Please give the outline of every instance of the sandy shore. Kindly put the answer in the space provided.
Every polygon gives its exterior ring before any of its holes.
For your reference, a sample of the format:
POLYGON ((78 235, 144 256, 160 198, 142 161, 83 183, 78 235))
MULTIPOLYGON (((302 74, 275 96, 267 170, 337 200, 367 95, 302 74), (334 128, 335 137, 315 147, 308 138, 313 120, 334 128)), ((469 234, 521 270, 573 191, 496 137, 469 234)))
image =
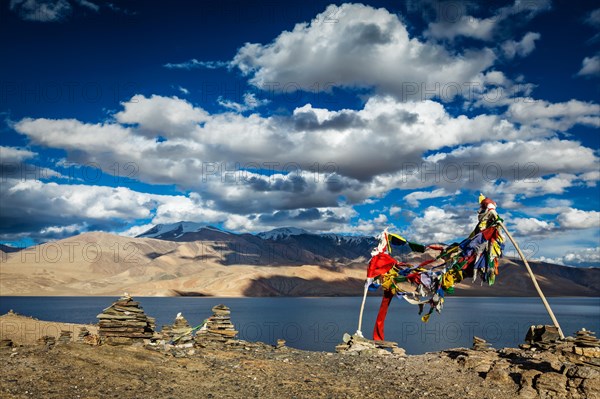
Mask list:
POLYGON ((51 336, 58 339, 60 332, 64 330, 72 332, 73 336, 77 336, 80 329, 84 327, 88 329, 91 334, 97 334, 98 327, 95 325, 89 325, 44 321, 33 318, 10 313, 0 316, 0 339, 10 339, 15 343, 21 345, 27 345, 36 344, 39 339, 44 336, 51 336))

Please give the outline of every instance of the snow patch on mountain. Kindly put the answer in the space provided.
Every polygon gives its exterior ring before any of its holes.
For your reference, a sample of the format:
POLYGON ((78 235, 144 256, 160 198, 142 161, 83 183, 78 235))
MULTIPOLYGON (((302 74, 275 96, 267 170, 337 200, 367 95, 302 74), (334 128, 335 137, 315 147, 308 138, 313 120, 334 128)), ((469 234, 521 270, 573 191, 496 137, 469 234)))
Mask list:
POLYGON ((301 235, 305 234, 310 235, 314 234, 300 228, 290 227, 284 227, 282 228, 277 228, 269 231, 256 234, 259 237, 266 240, 279 240, 284 239, 291 236, 301 235))
POLYGON ((354 245, 360 244, 366 241, 370 242, 376 240, 372 237, 366 236, 347 235, 343 235, 331 233, 327 233, 320 236, 335 240, 339 244, 345 243, 352 244, 356 244, 354 245))
POLYGON ((343 235, 332 233, 316 234, 300 228, 290 227, 285 227, 281 228, 277 228, 269 231, 256 234, 259 237, 266 240, 282 240, 291 236, 306 235, 318 236, 323 238, 330 239, 339 244, 350 244, 357 245, 367 241, 373 241, 374 237, 362 236, 343 235))
POLYGON ((203 229, 227 233, 213 226, 209 226, 199 223, 182 221, 177 223, 167 224, 158 224, 147 231, 137 236, 139 238, 156 238, 168 235, 172 235, 177 238, 178 238, 187 233, 198 232, 203 229))

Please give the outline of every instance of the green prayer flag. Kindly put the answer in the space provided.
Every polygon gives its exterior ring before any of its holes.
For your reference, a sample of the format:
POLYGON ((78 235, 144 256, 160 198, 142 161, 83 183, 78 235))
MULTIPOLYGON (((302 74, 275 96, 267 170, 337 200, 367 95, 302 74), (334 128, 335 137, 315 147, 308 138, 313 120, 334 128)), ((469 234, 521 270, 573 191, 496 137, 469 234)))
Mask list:
POLYGON ((424 245, 412 242, 408 242, 408 244, 412 251, 417 252, 424 253, 426 248, 424 245))

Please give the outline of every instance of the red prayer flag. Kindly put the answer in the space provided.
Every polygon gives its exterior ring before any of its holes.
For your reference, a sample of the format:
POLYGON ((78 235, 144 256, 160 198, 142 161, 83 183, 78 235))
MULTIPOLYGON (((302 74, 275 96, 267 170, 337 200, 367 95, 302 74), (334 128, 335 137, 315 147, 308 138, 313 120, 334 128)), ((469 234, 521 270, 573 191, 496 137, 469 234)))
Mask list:
POLYGON ((387 273, 393 266, 397 264, 397 261, 392 257, 386 253, 379 253, 371 258, 368 268, 367 273, 367 278, 373 278, 380 275, 387 273))
POLYGON ((385 340, 384 329, 385 319, 387 314, 390 303, 394 296, 390 290, 384 290, 382 300, 375 324, 373 335, 374 340, 385 340))

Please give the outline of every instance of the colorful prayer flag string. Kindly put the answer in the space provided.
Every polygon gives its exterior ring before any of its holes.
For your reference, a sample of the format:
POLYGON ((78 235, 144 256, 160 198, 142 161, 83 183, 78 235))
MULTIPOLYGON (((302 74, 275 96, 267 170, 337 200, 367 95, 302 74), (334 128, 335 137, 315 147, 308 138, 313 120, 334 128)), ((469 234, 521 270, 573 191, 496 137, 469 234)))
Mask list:
POLYGON ((446 294, 453 294, 455 285, 467 277, 473 277, 473 282, 478 278, 492 286, 498 274, 498 263, 504 248, 504 238, 500 231, 501 220, 496 213, 496 202, 481 195, 479 199, 480 206, 477 225, 467 239, 446 247, 435 245, 427 247, 417 243, 410 242, 400 235, 386 231, 381 233, 379 246, 373 251, 367 270, 367 285, 369 290, 375 290, 381 287, 384 291, 373 334, 374 340, 384 340, 384 327, 389 305, 394 296, 402 297, 408 302, 419 307, 419 315, 424 311, 424 305, 429 304, 429 311, 421 317, 422 322, 427 322, 434 311, 441 312, 446 294), (412 251, 423 252, 428 248, 441 252, 436 258, 413 265, 397 261, 392 255, 392 246, 402 246, 407 244, 412 251), (408 282, 415 287, 411 292, 405 289, 399 284, 408 282), (424 267, 433 264, 428 268, 424 267))

